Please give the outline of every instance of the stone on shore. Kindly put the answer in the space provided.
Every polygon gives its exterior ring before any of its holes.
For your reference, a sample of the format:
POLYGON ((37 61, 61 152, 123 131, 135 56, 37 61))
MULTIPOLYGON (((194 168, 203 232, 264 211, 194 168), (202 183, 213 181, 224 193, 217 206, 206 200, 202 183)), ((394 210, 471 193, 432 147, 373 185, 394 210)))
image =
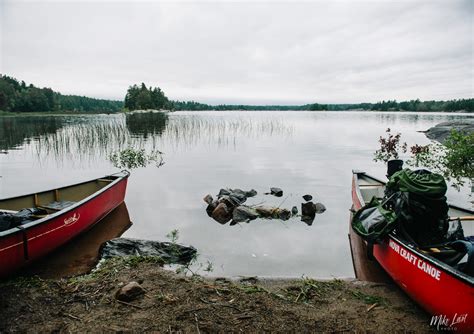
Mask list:
POLYGON ((127 284, 119 289, 116 293, 115 296, 116 299, 121 301, 128 302, 132 301, 145 294, 145 291, 142 286, 138 283, 134 281, 132 281, 127 284))

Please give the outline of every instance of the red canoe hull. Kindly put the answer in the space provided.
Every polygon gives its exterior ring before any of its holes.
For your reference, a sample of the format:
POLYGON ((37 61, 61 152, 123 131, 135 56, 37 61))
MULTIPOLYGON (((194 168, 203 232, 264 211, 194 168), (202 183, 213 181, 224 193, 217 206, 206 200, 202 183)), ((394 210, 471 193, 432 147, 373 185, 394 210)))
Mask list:
POLYGON ((47 254, 56 248, 66 243, 76 236, 90 228, 104 217, 124 201, 127 183, 128 172, 123 177, 119 177, 108 186, 88 197, 66 210, 59 211, 58 213, 42 219, 31 226, 26 225, 24 229, 20 230, 16 228, 14 233, 9 233, 0 237, 0 277, 3 277, 11 273, 33 261, 47 254))
MULTIPOLYGON (((458 331, 471 333, 474 329, 474 286, 472 278, 435 259, 420 252, 399 239, 394 235, 390 235, 384 242, 375 244, 373 250, 374 258, 393 280, 417 303, 433 316, 431 325, 436 328, 438 324, 444 325, 458 331)), ((354 175, 352 189, 353 208, 359 210, 364 204, 360 194, 357 190, 357 175, 354 175)))

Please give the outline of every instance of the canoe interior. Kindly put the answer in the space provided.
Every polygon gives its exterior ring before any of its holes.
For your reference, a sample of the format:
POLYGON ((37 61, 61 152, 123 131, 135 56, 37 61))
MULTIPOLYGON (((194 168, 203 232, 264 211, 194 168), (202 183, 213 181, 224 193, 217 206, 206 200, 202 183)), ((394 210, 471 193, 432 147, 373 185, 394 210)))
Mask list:
MULTIPOLYGON (((374 195, 378 198, 383 198, 384 194, 385 186, 384 182, 365 174, 358 174, 358 178, 359 190, 362 197, 365 203, 368 204, 374 195)), ((459 217, 472 216, 473 212, 469 210, 460 208, 450 205, 449 208, 448 215, 451 217, 459 217)), ((461 223, 466 236, 470 236, 474 235, 474 221, 462 221, 461 223)))
POLYGON ((118 178, 115 176, 109 176, 82 183, 32 194, 0 200, 0 211, 10 212, 10 213, 18 211, 25 208, 44 208, 48 213, 53 213, 82 200, 105 187, 118 178), (54 203, 57 205, 50 205, 54 203))

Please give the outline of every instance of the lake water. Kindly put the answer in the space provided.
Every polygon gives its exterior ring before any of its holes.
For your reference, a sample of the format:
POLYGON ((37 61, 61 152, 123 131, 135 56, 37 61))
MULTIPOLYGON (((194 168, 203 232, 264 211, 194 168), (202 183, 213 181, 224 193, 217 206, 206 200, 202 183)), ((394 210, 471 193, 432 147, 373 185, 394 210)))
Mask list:
MULTIPOLYGON (((292 112, 269 111, 144 113, 111 115, 16 117, 0 117, 0 193, 0 198, 49 189, 98 177, 118 171, 107 158, 112 152, 129 147, 163 151, 165 164, 159 168, 153 165, 132 170, 125 202, 133 225, 122 236, 165 241, 170 230, 179 230, 179 243, 194 245, 199 251, 199 263, 212 262, 214 270, 208 275, 219 276, 257 275, 261 276, 296 277, 303 275, 320 278, 354 276, 347 237, 352 169, 364 170, 383 179, 386 170, 383 164, 371 161, 378 146, 378 139, 388 127, 402 134, 402 140, 410 144, 426 144, 430 141, 420 132, 443 121, 470 118, 474 115, 461 114, 363 112, 292 112), (257 189, 258 197, 249 200, 250 204, 261 203, 289 208, 302 205, 302 195, 310 194, 328 210, 317 216, 311 227, 295 218, 285 221, 261 219, 233 226, 219 224, 207 216, 202 198, 209 193, 216 196, 220 188, 257 189), (284 196, 280 198, 263 195, 271 186, 284 189, 284 196)), ((450 202, 469 207, 469 189, 465 188, 460 193, 449 189, 450 202)))

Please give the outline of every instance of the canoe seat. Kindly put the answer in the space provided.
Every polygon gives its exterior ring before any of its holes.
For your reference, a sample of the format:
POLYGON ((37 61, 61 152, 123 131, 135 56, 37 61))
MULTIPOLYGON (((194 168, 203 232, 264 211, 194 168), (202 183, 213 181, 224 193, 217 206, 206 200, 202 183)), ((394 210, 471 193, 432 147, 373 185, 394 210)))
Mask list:
POLYGON ((58 211, 62 210, 70 206, 75 204, 77 202, 71 201, 54 201, 45 205, 38 205, 38 207, 42 208, 47 210, 58 211))

